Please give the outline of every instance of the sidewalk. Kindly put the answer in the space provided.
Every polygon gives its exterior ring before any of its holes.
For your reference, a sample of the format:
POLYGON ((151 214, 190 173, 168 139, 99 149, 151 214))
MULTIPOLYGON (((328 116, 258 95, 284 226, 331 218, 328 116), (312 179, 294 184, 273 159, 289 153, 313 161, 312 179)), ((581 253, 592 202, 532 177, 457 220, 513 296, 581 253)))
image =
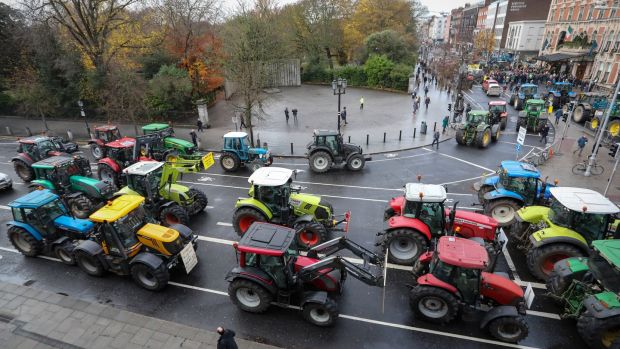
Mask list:
MULTIPOLYGON (((92 303, 34 288, 4 282, 0 282, 0 347, 15 349, 45 349, 49 348, 76 349, 85 348, 94 349, 115 348, 113 349, 172 348, 194 349, 199 348, 216 348, 219 335, 212 329, 200 329, 145 316, 108 306, 92 303)), ((272 349, 277 347, 235 338, 240 349, 272 349)))

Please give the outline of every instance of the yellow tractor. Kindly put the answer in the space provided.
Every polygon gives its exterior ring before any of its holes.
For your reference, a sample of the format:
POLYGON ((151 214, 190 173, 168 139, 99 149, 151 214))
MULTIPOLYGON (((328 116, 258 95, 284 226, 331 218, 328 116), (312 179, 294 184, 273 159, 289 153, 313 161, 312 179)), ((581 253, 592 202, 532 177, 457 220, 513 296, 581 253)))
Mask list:
POLYGON ((163 289, 167 285, 169 278, 169 271, 176 269, 184 270, 188 275, 198 262, 195 254, 197 237, 189 227, 180 224, 176 224, 166 227, 153 223, 154 221, 146 212, 143 204, 146 199, 137 195, 121 195, 92 214, 89 218, 96 225, 89 240, 82 240, 74 249, 74 258, 79 267, 88 274, 94 276, 101 276, 108 270, 120 275, 131 275, 136 283, 149 290, 156 291, 163 289))

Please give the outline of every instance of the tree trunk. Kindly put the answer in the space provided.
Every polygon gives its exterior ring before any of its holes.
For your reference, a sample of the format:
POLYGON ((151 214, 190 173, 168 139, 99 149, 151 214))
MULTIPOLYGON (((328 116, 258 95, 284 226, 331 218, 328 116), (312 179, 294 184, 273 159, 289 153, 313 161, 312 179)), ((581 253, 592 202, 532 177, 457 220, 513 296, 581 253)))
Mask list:
POLYGON ((333 69, 333 64, 331 51, 329 47, 325 47, 326 56, 329 64, 330 69, 334 70, 333 69))
POLYGON ((244 115, 246 127, 248 131, 250 139, 250 143, 254 148, 254 137, 253 133, 252 114, 251 115, 252 109, 251 104, 246 104, 245 110, 244 111, 244 115))

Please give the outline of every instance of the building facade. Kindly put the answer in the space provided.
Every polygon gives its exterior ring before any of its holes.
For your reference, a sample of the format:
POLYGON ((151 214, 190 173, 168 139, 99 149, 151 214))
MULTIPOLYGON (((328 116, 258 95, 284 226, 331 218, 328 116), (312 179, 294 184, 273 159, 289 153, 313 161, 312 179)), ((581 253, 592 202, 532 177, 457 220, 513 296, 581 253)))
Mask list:
POLYGON ((506 48, 506 42, 510 23, 520 21, 545 20, 549 11, 552 0, 497 0, 488 4, 486 18, 484 23, 485 29, 490 29, 494 34, 496 49, 502 49, 506 48))
POLYGON ((486 21, 488 9, 488 4, 487 6, 483 6, 479 8, 478 13, 476 28, 474 32, 474 34, 476 34, 485 29, 486 29, 486 21))
POLYGON ((461 27, 459 31, 460 34, 457 40, 462 43, 473 43, 473 35, 477 25, 478 12, 482 4, 476 4, 474 5, 466 4, 463 10, 461 18, 461 27))
POLYGON ((461 34, 460 32, 461 28, 461 23, 463 11, 463 7, 458 7, 460 8, 454 9, 451 12, 450 18, 449 41, 450 44, 456 44, 461 34))
POLYGON ((434 16, 431 22, 429 30, 429 36, 433 42, 444 42, 445 33, 447 29, 448 15, 442 12, 440 15, 434 16))
POLYGON ((545 20, 532 20, 530 21, 518 21, 510 22, 507 33, 505 48, 519 55, 520 57, 537 55, 542 42, 545 30, 545 20))

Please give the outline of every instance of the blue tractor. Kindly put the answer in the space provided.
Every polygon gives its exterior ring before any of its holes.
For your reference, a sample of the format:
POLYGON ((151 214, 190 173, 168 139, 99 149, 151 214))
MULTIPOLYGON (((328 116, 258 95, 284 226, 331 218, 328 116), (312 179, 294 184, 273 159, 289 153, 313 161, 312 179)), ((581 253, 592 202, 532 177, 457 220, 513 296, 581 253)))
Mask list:
POLYGON ((240 167, 245 166, 249 167, 253 172, 262 167, 272 165, 273 159, 268 149, 264 148, 254 148, 250 146, 250 143, 246 132, 229 132, 224 135, 224 145, 220 159, 221 166, 225 171, 230 172, 237 171, 240 167))
POLYGON ((568 103, 572 100, 576 98, 577 94, 573 90, 573 84, 568 82, 555 82, 548 91, 548 101, 553 105, 554 109, 561 107, 568 103))
POLYGON ((539 170, 530 163, 515 161, 502 161, 495 175, 482 177, 481 181, 474 184, 474 188, 477 192, 478 198, 484 209, 485 214, 490 216, 497 220, 500 226, 507 226, 512 224, 515 219, 515 212, 524 206, 544 204, 550 197, 550 193, 549 188, 554 186, 541 179, 541 174, 539 170))
POLYGON ((9 239, 15 248, 25 256, 34 257, 40 254, 54 255, 60 259, 63 263, 71 265, 76 264, 72 254, 76 241, 88 239, 90 234, 93 230, 94 225, 91 221, 72 217, 60 198, 47 189, 34 191, 13 201, 9 205, 14 219, 7 222, 9 239))
POLYGON ((540 97, 538 90, 538 86, 534 84, 527 83, 520 85, 518 92, 513 92, 510 98, 510 104, 517 110, 522 110, 525 105, 526 101, 530 99, 539 99, 540 97))

